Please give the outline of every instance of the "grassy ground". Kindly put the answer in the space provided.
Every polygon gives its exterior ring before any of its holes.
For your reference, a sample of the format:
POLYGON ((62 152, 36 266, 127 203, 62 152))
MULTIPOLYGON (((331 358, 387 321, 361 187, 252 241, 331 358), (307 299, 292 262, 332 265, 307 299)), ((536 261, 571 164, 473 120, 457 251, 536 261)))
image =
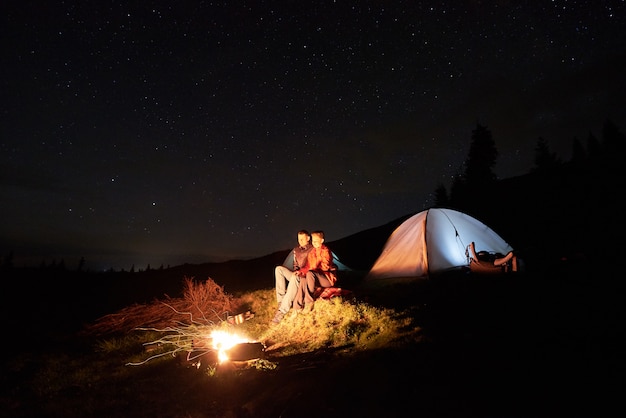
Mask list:
POLYGON ((358 289, 353 300, 320 301, 309 316, 287 316, 278 327, 267 326, 275 308, 272 288, 239 293, 234 299, 238 307, 252 310, 255 317, 235 326, 209 320, 214 325, 230 327, 266 344, 263 362, 219 365, 208 355, 202 362, 188 361, 185 354, 160 356, 139 366, 128 366, 152 356, 142 344, 160 337, 158 332, 128 332, 97 335, 80 333, 84 326, 78 307, 65 307, 62 313, 26 312, 27 302, 5 306, 5 354, 2 364, 0 417, 262 417, 417 416, 492 416, 496 417, 615 416, 624 412, 624 406, 616 401, 624 398, 623 315, 623 288, 611 273, 597 273, 576 267, 507 277, 483 278, 463 275, 386 288, 358 289))

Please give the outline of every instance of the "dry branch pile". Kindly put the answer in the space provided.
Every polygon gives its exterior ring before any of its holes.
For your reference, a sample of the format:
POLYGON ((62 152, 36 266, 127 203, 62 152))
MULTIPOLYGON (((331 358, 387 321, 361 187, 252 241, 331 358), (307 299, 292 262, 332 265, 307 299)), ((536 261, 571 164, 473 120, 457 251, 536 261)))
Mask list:
POLYGON ((219 286, 210 278, 203 283, 195 283, 192 278, 185 277, 183 298, 173 298, 166 296, 164 300, 156 300, 148 304, 135 304, 122 309, 116 313, 105 315, 86 327, 85 332, 91 335, 104 335, 122 332, 128 332, 138 328, 163 328, 173 324, 188 325, 201 323, 207 325, 226 320, 229 313, 236 308, 236 302, 232 296, 224 293, 223 287, 219 286))

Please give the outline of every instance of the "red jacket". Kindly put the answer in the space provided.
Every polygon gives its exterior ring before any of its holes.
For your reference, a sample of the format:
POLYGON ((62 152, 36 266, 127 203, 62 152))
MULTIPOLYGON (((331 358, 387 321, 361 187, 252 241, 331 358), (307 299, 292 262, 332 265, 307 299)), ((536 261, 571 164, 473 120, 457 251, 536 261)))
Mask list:
POLYGON ((325 245, 323 243, 319 249, 313 248, 308 254, 307 262, 308 270, 313 271, 323 272, 333 287, 337 280, 336 272, 337 268, 333 261, 332 251, 325 245))

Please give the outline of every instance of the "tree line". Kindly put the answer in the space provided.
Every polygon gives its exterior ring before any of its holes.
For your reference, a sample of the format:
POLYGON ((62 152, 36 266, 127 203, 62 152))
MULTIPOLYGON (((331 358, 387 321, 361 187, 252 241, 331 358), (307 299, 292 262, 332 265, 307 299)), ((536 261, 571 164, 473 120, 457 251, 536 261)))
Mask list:
POLYGON ((449 191, 440 183, 435 190, 435 206, 453 208, 475 216, 511 240, 514 247, 523 248, 536 257, 591 257, 600 256, 609 247, 612 251, 624 249, 622 212, 625 208, 622 196, 625 184, 622 167, 626 148, 626 136, 614 122, 608 119, 603 123, 600 139, 589 132, 584 145, 578 138, 573 138, 571 157, 568 161, 564 161, 550 149, 548 141, 541 137, 536 140, 534 151, 534 165, 527 174, 512 178, 498 179, 493 170, 497 161, 498 151, 490 130, 485 126, 478 124, 472 132, 469 152, 461 171, 453 178, 449 191))

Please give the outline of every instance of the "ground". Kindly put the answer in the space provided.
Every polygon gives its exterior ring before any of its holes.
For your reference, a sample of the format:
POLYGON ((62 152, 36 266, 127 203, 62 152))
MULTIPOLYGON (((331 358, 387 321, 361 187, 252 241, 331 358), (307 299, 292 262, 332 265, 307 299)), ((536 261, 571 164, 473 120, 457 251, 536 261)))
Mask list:
MULTIPOLYGON (((422 305, 417 320, 424 329, 424 339, 419 342, 357 353, 349 347, 286 357, 266 356, 277 367, 273 370, 219 368, 213 376, 181 358, 173 358, 133 367, 124 365, 124 353, 113 359, 112 354, 94 351, 93 341, 87 343, 70 332, 51 333, 42 328, 40 336, 22 346, 20 332, 7 334, 4 346, 12 352, 3 358, 0 415, 15 418, 36 416, 83 417, 346 417, 416 416, 421 417, 558 417, 620 416, 626 411, 620 400, 624 399, 623 314, 623 288, 605 273, 598 277, 575 268, 542 274, 524 274, 501 280, 456 280, 420 288, 421 295, 407 293, 394 300, 371 300, 375 303, 407 306, 414 302, 422 305), (79 380, 91 383, 83 386, 66 386, 61 382, 43 382, 55 366, 74 376, 87 370, 98 373, 97 378, 79 380)), ((31 332, 21 331, 22 336, 31 334, 37 327, 21 323, 31 332)))

